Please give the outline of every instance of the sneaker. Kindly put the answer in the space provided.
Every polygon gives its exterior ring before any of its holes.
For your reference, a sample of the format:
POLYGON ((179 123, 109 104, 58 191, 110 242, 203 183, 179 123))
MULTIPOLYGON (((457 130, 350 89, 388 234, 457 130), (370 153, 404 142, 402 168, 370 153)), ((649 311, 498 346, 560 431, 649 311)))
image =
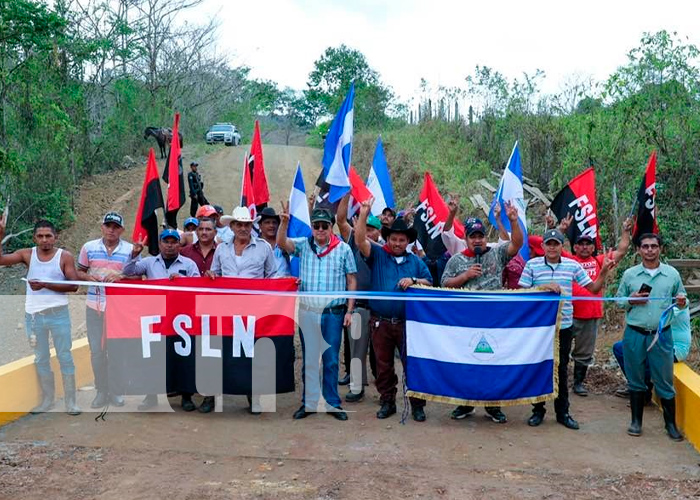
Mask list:
POLYGON ((467 417, 475 414, 475 408, 471 406, 458 406, 451 414, 451 418, 457 420, 463 419, 467 417))
POLYGON ((485 410, 488 416, 492 421, 496 423, 503 424, 507 422, 507 418, 505 414, 501 410, 500 408, 486 408, 485 410))

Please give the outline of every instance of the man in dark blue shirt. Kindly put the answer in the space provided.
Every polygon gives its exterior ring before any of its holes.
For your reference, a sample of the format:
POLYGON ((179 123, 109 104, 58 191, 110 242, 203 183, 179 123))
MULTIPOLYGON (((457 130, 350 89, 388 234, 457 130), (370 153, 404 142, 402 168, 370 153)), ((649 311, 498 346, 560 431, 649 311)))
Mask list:
MULTIPOLYGON (((419 257, 406 251, 406 247, 416 239, 416 230, 408 226, 403 218, 398 218, 388 227, 382 227, 382 235, 387 244, 383 246, 372 243, 367 239, 367 220, 374 200, 370 199, 362 204, 360 215, 355 228, 355 242, 372 272, 372 291, 400 292, 415 284, 432 285, 432 278, 427 267, 419 257)), ((370 326, 372 341, 375 351, 377 370, 376 386, 380 396, 381 407, 376 417, 383 420, 396 412, 396 399, 398 379, 394 367, 394 352, 397 347, 401 353, 405 371, 405 357, 403 348, 405 340, 405 303, 400 300, 369 300, 369 306, 371 311, 370 326)), ((425 401, 417 398, 411 398, 412 415, 414 420, 421 422, 426 420, 424 409, 425 401)))

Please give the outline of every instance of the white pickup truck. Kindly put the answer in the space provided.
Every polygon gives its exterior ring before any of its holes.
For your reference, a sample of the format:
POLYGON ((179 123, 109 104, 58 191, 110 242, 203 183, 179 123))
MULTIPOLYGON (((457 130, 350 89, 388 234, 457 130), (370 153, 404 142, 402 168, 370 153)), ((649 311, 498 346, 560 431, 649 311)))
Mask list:
POLYGON ((236 146, 240 144, 241 140, 241 136, 236 127, 230 123, 217 123, 208 130, 206 134, 206 144, 212 144, 222 142, 228 146, 236 146))

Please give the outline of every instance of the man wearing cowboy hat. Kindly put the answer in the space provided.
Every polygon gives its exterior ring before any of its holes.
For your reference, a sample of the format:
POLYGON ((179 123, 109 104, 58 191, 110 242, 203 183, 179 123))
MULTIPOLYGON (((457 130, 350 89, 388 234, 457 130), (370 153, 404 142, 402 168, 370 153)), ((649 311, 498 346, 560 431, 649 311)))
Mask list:
POLYGON ((290 276, 290 263, 289 255, 285 252, 277 245, 276 240, 280 222, 280 218, 272 207, 264 207, 258 215, 258 224, 260 232, 260 236, 273 248, 273 252, 277 266, 277 277, 290 276))
POLYGON ((233 232, 233 238, 230 242, 226 242, 218 245, 215 251, 214 258, 211 269, 207 274, 211 277, 221 276, 245 278, 268 278, 277 276, 277 268, 273 253, 272 248, 266 241, 253 235, 252 231, 254 221, 247 207, 236 207, 231 216, 221 216, 221 224, 228 224, 233 232))
MULTIPOLYGON (((355 230, 355 242, 372 272, 372 291, 397 292, 402 291, 415 284, 432 285, 432 278, 426 265, 415 254, 406 252, 407 246, 416 239, 416 230, 412 227, 408 226, 403 218, 398 218, 388 227, 382 227, 381 231, 386 244, 382 246, 372 244, 367 238, 367 222, 373 201, 372 199, 362 203, 360 214, 355 230)), ((370 313, 370 330, 376 358, 377 370, 376 386, 380 396, 381 407, 376 417, 383 420, 396 412, 396 399, 398 378, 394 368, 394 354, 396 347, 402 353, 405 340, 405 306, 402 300, 369 300, 370 313)), ((413 420, 420 422, 425 421, 426 417, 424 411, 425 401, 417 398, 410 398, 413 420)), ((405 370, 405 359, 402 355, 402 361, 405 370)))
MULTIPOLYGON (((234 208, 232 215, 220 217, 223 224, 229 224, 233 234, 233 239, 229 242, 219 244, 216 248, 211 269, 204 274, 214 279, 218 276, 245 278, 272 278, 277 277, 277 267, 274 257, 272 247, 264 240, 253 235, 252 230, 254 221, 248 208, 243 206, 234 208)), ((248 395, 249 411, 254 414, 260 414, 259 395, 248 395)), ((207 396, 202 403, 205 410, 214 407, 214 396, 207 396)))

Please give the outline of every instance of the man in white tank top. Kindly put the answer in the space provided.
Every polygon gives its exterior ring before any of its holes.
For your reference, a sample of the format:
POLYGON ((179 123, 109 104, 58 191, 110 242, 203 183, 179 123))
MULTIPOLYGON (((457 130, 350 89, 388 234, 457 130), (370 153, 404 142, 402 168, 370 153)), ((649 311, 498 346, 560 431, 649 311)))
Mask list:
MULTIPOLYGON (((50 363, 49 332, 52 337, 62 375, 65 398, 65 407, 68 414, 79 415, 81 411, 76 402, 75 368, 71 352, 72 342, 67 293, 78 291, 78 285, 48 283, 44 281, 78 280, 73 258, 70 252, 55 247, 57 235, 54 225, 50 221, 40 220, 34 227, 33 237, 36 247, 20 249, 10 254, 3 254, 0 246, 0 266, 9 266, 17 264, 24 264, 28 267, 25 312, 27 334, 35 353, 35 364, 42 392, 42 402, 30 412, 41 413, 52 409, 54 405, 54 378, 50 363)), ((0 218, 0 241, 4 238, 6 225, 5 217, 0 218)))

